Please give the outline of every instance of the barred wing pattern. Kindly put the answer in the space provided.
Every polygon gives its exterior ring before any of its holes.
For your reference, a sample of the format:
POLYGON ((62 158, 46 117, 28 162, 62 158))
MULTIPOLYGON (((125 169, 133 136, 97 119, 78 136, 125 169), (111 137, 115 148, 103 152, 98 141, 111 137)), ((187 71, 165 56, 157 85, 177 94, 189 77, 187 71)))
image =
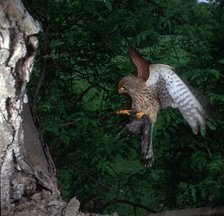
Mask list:
POLYGON ((198 126, 205 130, 205 123, 204 119, 205 113, 203 109, 198 101, 189 89, 181 79, 177 75, 170 66, 162 64, 151 64, 149 67, 150 74, 148 80, 146 81, 146 85, 151 88, 155 89, 159 100, 162 107, 170 106, 175 108, 177 107, 180 111, 185 119, 191 127, 194 133, 197 134, 198 132, 198 126))

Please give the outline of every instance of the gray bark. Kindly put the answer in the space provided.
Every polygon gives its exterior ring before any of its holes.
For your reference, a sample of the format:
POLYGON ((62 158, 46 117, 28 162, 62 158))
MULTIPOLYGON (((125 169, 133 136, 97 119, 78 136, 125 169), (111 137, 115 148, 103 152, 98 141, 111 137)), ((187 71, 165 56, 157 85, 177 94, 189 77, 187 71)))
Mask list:
POLYGON ((0 35, 0 137, 1 143, 0 147, 1 187, 1 205, 2 215, 26 215, 27 212, 36 213, 33 215, 45 215, 46 210, 37 210, 36 205, 48 205, 48 212, 50 210, 53 200, 58 200, 58 206, 65 207, 67 203, 60 201, 60 194, 57 187, 56 180, 55 169, 49 153, 44 149, 40 142, 38 133, 34 125, 28 108, 25 90, 31 74, 36 50, 38 45, 38 41, 35 35, 40 31, 40 27, 39 23, 35 21, 25 9, 19 0, 0 1, 0 18, 1 22, 0 27, 1 34, 0 35))
POLYGON ((38 41, 36 35, 41 29, 39 23, 33 19, 24 7, 20 0, 0 0, 0 150, 1 194, 1 215, 25 216, 28 215, 49 216, 64 215, 68 216, 83 215, 90 215, 79 212, 79 202, 75 197, 68 203, 64 202, 61 197, 57 185, 56 173, 53 161, 47 147, 43 142, 34 124, 29 108, 25 91, 26 86, 29 81, 33 66, 36 50, 38 46, 38 41))

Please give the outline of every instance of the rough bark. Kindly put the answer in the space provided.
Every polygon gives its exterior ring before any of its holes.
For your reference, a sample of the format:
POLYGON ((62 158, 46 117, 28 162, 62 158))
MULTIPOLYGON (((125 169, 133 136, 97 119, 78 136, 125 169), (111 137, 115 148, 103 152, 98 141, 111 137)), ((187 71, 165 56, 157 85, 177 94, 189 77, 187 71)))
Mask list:
POLYGON ((39 23, 33 19, 24 7, 20 0, 0 0, 0 158, 1 180, 1 215, 25 216, 28 215, 49 216, 64 215, 68 216, 73 215, 90 215, 79 212, 79 202, 75 197, 68 203, 64 202, 61 198, 57 185, 56 173, 53 161, 47 147, 42 141, 34 124, 27 102, 25 90, 31 74, 38 42, 36 35, 41 29, 39 23))
POLYGON ((35 55, 35 51, 38 45, 38 41, 35 35, 40 31, 40 26, 29 14, 25 9, 20 1, 14 0, 1 1, 0 6, 0 18, 1 22, 0 27, 0 99, 0 137, 1 143, 0 147, 1 185, 1 209, 3 215, 25 215, 29 212, 35 215, 45 215, 46 211, 41 209, 37 210, 36 205, 48 199, 43 205, 48 205, 48 212, 53 207, 52 200, 58 200, 58 206, 65 207, 66 203, 60 201, 60 195, 57 186, 54 166, 49 153, 42 146, 37 132, 31 119, 28 107, 23 104, 27 102, 25 91, 26 85, 29 80, 33 65, 35 55))

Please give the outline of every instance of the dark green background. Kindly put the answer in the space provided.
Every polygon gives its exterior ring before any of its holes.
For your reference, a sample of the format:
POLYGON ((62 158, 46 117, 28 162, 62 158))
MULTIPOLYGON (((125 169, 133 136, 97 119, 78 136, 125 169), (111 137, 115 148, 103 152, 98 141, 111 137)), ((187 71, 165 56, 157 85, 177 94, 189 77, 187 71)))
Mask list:
MULTIPOLYGON (((23 3, 33 17, 42 23, 43 32, 39 36, 39 47, 31 80, 28 90, 30 100, 36 103, 36 112, 40 119, 40 130, 44 138, 45 142, 49 144, 57 169, 59 184, 63 196, 66 200, 76 195, 83 204, 93 197, 100 200, 100 205, 105 205, 112 200, 120 199, 144 205, 156 211, 204 206, 218 206, 224 204, 224 147, 223 143, 224 135, 224 119, 223 115, 224 95, 224 1, 214 1, 207 4, 199 4, 194 0, 141 0, 135 1, 119 0, 87 0, 67 1, 51 0, 41 1, 27 0, 23 3), (135 69, 127 53, 129 45, 137 48, 144 57, 154 63, 163 63, 174 67, 180 77, 190 86, 203 96, 202 103, 208 113, 207 128, 206 134, 193 135, 191 129, 183 119, 179 111, 171 108, 161 111, 155 126, 154 141, 154 152, 155 162, 151 168, 147 169, 139 163, 139 138, 128 134, 126 130, 122 131, 127 118, 115 115, 116 110, 129 107, 128 98, 117 94, 116 87, 117 83, 120 78, 128 74, 135 74, 135 69), (42 74, 43 79, 39 92, 37 84, 42 74)), ((103 213, 110 213, 116 211, 121 215, 143 215, 147 212, 140 208, 124 204, 108 205, 103 213)))

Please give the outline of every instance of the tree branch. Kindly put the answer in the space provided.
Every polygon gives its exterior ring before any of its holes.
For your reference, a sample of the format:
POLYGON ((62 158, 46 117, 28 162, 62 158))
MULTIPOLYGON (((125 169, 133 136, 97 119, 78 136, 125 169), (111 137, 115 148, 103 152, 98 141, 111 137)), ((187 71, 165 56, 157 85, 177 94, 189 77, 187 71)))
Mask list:
POLYGON ((224 214, 224 206, 220 207, 214 208, 204 207, 206 208, 195 208, 189 209, 177 210, 167 211, 159 213, 148 214, 148 216, 223 216, 224 214))
POLYGON ((32 101, 32 106, 34 106, 34 110, 36 105, 36 100, 42 85, 46 74, 46 72, 48 68, 49 63, 49 59, 51 59, 51 54, 50 37, 50 27, 48 11, 48 1, 45 1, 45 5, 44 20, 43 27, 44 25, 44 32, 43 30, 44 36, 44 47, 42 60, 41 67, 41 74, 38 81, 36 89, 33 95, 34 95, 32 101))
POLYGON ((104 205, 103 205, 99 211, 102 214, 106 208, 110 207, 111 205, 120 204, 118 203, 122 204, 126 204, 136 208, 141 208, 147 211, 148 212, 156 213, 155 212, 153 209, 148 208, 148 207, 143 205, 139 203, 137 203, 127 200, 118 199, 114 199, 110 201, 104 205))

